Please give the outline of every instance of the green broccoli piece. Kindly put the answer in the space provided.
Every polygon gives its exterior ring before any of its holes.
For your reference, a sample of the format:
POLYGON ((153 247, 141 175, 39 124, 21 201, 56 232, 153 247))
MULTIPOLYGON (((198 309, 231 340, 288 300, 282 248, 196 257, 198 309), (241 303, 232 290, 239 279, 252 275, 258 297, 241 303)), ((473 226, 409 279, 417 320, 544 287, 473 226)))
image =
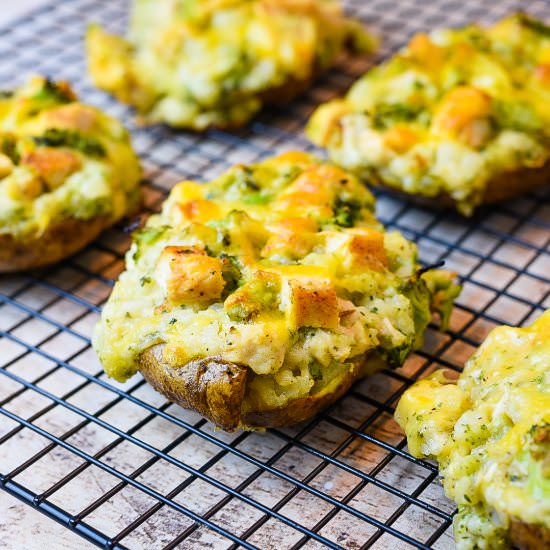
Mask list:
POLYGON ((34 137, 33 139, 37 145, 53 147, 66 147, 76 149, 89 156, 106 157, 106 151, 103 145, 97 140, 91 137, 83 135, 75 131, 65 130, 54 128, 50 128, 41 136, 34 137))

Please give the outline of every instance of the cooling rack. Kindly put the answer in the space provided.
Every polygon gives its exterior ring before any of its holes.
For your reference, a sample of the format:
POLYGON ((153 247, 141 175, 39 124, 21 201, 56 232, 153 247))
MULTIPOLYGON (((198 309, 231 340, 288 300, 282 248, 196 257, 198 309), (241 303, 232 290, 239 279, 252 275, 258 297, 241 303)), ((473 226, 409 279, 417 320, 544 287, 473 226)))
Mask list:
MULTIPOLYGON (((447 334, 429 328, 424 349, 410 358, 402 369, 383 372, 357 384, 343 399, 309 422, 296 427, 259 433, 226 434, 215 430, 204 419, 166 402, 137 376, 124 385, 105 378, 89 344, 90 332, 122 266, 128 238, 121 226, 110 230, 84 251, 61 264, 31 274, 0 278, 0 487, 96 545, 107 549, 240 548, 453 548, 451 526, 454 505, 444 498, 434 465, 412 458, 392 415, 397 398, 411 382, 440 366, 457 370, 495 324, 526 324, 550 305, 550 194, 549 189, 481 212, 467 221, 448 211, 431 211, 378 192, 378 214, 382 221, 418 243, 424 264, 443 260, 463 277, 464 287, 447 334)), ((282 109, 265 112, 245 131, 231 134, 217 131, 194 135, 161 127, 136 128, 130 111, 93 87, 85 77, 82 42, 85 20, 99 21, 120 34, 126 26, 126 2, 118 0, 68 0, 55 2, 0 31, 0 82, 7 87, 36 72, 71 80, 84 100, 124 119, 133 134, 134 144, 143 159, 147 210, 156 210, 172 185, 184 178, 210 179, 235 162, 251 162, 287 149, 312 149, 300 132, 315 105, 343 92, 368 66, 367 61, 349 61, 327 75, 301 99, 282 109)), ((405 42, 413 32, 477 20, 488 22, 520 8, 542 18, 550 14, 545 1, 414 1, 347 1, 347 8, 383 38, 378 60, 405 42)))

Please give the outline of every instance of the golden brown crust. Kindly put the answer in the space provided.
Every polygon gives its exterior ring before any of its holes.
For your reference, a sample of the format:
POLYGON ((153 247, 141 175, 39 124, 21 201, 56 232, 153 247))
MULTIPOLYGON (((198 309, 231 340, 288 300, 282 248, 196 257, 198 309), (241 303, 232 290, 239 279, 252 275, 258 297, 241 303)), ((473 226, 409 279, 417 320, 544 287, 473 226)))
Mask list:
POLYGON ((67 219, 48 227, 41 235, 22 240, 16 239, 12 234, 0 234, 0 273, 10 273, 37 268, 52 264, 75 253, 90 243, 106 228, 112 224, 112 220, 107 215, 86 220, 67 219))
MULTIPOLYGON (((542 167, 536 168, 522 168, 517 170, 499 173, 488 182, 482 199, 481 204, 492 204, 518 197, 530 191, 533 191, 550 183, 550 159, 542 167)), ((379 186, 398 196, 432 208, 456 208, 456 201, 445 193, 439 195, 435 197, 430 197, 417 194, 410 194, 402 191, 398 188, 383 184, 379 186)))
POLYGON ((550 530, 541 525, 527 524, 519 520, 512 520, 510 526, 510 535, 513 545, 520 550, 540 550, 550 548, 550 530))
POLYGON ((172 401, 185 408, 194 410, 224 430, 232 431, 240 427, 247 429, 257 429, 287 426, 301 422, 311 417, 334 402, 344 394, 356 380, 364 376, 364 359, 359 359, 351 365, 336 387, 329 392, 291 400, 287 405, 270 410, 241 412, 249 370, 247 367, 213 357, 192 361, 181 367, 172 367, 163 360, 164 344, 158 344, 145 351, 140 357, 140 371, 149 384, 172 401))

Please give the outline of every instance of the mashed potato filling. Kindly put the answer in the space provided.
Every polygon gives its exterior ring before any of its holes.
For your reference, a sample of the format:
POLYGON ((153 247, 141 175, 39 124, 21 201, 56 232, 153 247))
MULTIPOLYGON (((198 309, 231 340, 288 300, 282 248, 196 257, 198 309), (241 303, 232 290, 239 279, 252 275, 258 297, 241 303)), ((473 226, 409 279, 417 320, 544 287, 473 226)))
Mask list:
POLYGON ((459 510, 454 522, 457 549, 462 550, 508 548, 512 546, 509 531, 513 519, 550 530, 550 313, 546 312, 531 327, 523 328, 500 327, 493 330, 474 356, 469 360, 457 381, 450 381, 441 370, 405 391, 396 411, 396 419, 406 432, 410 451, 415 456, 438 460, 446 493, 457 502, 459 510))
POLYGON ((242 125, 261 109, 263 102, 283 101, 302 89, 319 73, 332 65, 340 53, 349 48, 361 51, 372 50, 373 41, 358 23, 344 16, 339 2, 332 0, 134 0, 131 25, 127 40, 105 33, 100 27, 92 26, 87 35, 88 56, 91 75, 97 85, 137 108, 148 120, 201 130, 211 126, 225 127, 242 125))
POLYGON ((251 166, 239 165, 212 182, 204 185, 186 181, 174 187, 160 214, 150 217, 145 227, 137 232, 126 258, 126 271, 122 273, 104 310, 94 336, 94 345, 108 375, 125 381, 139 369, 140 354, 155 344, 164 343, 164 362, 177 368, 197 359, 216 358, 249 367, 244 409, 258 410, 283 406, 288 400, 307 396, 337 383, 346 370, 372 355, 372 365, 400 366, 410 352, 419 347, 433 309, 447 317, 459 289, 452 281, 452 275, 435 269, 419 274, 416 247, 397 232, 386 233, 374 216, 374 197, 353 175, 304 153, 288 153, 251 166))
POLYGON ((317 109, 310 121, 307 132, 313 143, 328 148, 331 158, 340 165, 371 181, 395 187, 409 193, 435 197, 444 194, 452 198, 461 212, 468 215, 482 202, 487 183, 502 173, 545 166, 550 156, 550 28, 520 13, 504 19, 487 29, 474 25, 460 29, 444 30, 414 36, 407 46, 385 63, 371 70, 353 85, 345 98, 333 100, 317 109))

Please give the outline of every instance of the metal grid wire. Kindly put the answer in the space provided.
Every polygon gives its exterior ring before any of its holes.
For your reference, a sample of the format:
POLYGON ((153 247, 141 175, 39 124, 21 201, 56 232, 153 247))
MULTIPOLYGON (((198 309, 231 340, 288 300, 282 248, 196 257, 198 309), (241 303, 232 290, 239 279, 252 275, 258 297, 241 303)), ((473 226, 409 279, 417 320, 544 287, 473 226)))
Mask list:
MULTIPOLYGON (((90 332, 120 270, 129 239, 120 226, 109 231, 87 249, 59 265, 31 274, 0 278, 0 487, 88 540, 104 548, 412 548, 453 548, 451 524, 454 507, 443 495, 434 465, 412 458, 392 415, 397 398, 412 381, 438 367, 459 368, 492 327, 501 323, 525 324, 550 306, 550 197, 549 189, 482 212, 469 221, 447 211, 436 212, 378 193, 378 208, 381 221, 419 243, 423 263, 443 261, 462 276, 465 285, 447 335, 429 328, 424 350, 411 357, 403 368, 378 374, 355 385, 345 397, 313 420, 293 428, 257 433, 222 434, 198 416, 166 402, 138 377, 120 385, 105 377, 90 347, 90 332)), ((85 19, 99 21, 118 33, 126 26, 126 1, 68 0, 53 3, 0 32, 0 82, 9 87, 34 72, 71 80, 84 100, 126 120, 146 170, 146 208, 155 210, 173 184, 184 178, 210 179, 235 162, 253 162, 267 155, 294 148, 312 149, 299 132, 315 104, 341 93, 369 66, 365 61, 350 62, 326 75, 301 99, 282 109, 263 113, 249 128, 235 135, 217 131, 194 135, 161 127, 135 128, 130 111, 93 87, 85 77, 82 42, 85 19)), ((415 31, 479 20, 487 22, 520 8, 541 17, 549 14, 546 2, 457 0, 428 1, 355 0, 346 6, 384 39, 379 59, 389 54, 415 31)))

